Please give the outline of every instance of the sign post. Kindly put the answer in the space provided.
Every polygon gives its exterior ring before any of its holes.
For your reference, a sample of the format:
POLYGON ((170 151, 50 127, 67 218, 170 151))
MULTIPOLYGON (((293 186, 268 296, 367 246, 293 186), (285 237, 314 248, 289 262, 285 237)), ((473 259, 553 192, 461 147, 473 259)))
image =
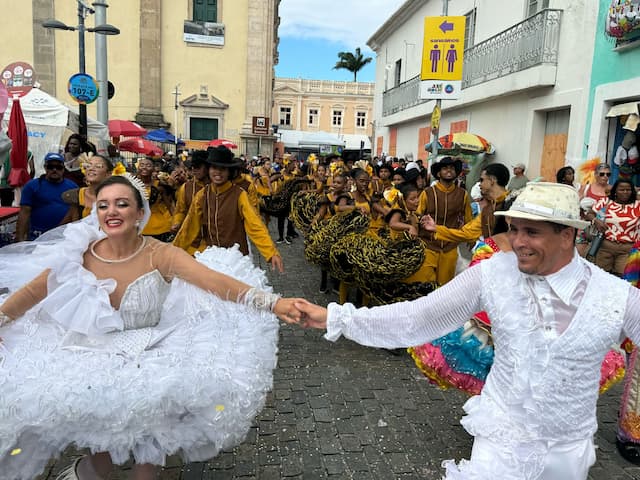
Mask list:
POLYGON ((425 17, 425 25, 421 74, 420 97, 427 99, 436 99, 437 125, 434 129, 432 124, 432 132, 434 136, 432 151, 428 164, 437 159, 438 153, 438 138, 442 99, 458 99, 461 89, 466 17, 462 16, 452 17, 448 16, 448 0, 442 0, 443 4, 442 17, 425 17))

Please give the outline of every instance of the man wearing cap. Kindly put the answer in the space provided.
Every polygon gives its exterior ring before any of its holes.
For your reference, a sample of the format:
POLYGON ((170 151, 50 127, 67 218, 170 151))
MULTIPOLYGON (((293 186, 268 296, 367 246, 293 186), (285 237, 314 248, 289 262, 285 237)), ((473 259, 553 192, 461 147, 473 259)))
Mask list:
POLYGON ((266 261, 271 263, 273 269, 284 272, 282 259, 258 213, 251 204, 247 192, 231 182, 240 172, 241 162, 234 159, 232 151, 223 146, 213 148, 208 148, 208 162, 210 183, 197 193, 191 205, 188 213, 175 239, 173 244, 191 253, 202 250, 211 245, 228 248, 238 243, 241 252, 245 255, 249 254, 247 235, 266 261))
POLYGON ((523 163, 519 163, 513 166, 513 172, 514 175, 509 182, 506 188, 510 191, 515 191, 524 188, 529 181, 528 177, 524 173, 526 168, 523 163))
MULTIPOLYGON (((419 215, 428 215, 433 219, 435 224, 454 229, 461 227, 473 218, 470 198, 466 190, 457 186, 456 181, 462 170, 462 161, 448 156, 431 165, 431 176, 438 181, 421 192, 418 210, 419 215)), ((454 277, 458 255, 457 250, 458 243, 434 238, 432 233, 421 229, 419 232, 421 240, 426 244, 426 257, 424 265, 428 265, 429 273, 426 281, 433 282, 443 285, 454 277)))
POLYGON ((640 292, 624 281, 602 270, 578 256, 574 244, 576 232, 588 224, 580 218, 578 193, 568 185, 541 182, 527 184, 508 211, 494 213, 508 219, 510 226, 508 237, 513 251, 499 253, 469 269, 429 295, 413 301, 377 307, 356 309, 352 304, 330 304, 328 310, 304 301, 296 302, 296 306, 303 314, 302 324, 308 327, 327 328, 326 338, 334 342, 342 335, 366 346, 395 348, 421 344, 435 339, 463 325, 474 312, 484 310, 491 314, 495 353, 494 362, 481 394, 470 398, 464 406, 466 415, 461 421, 466 430, 475 437, 470 460, 444 462, 448 479, 585 480, 595 460, 593 436, 597 428, 596 409, 601 363, 610 346, 626 335, 635 342, 640 341, 640 292))
POLYGON ((38 178, 29 181, 22 189, 20 203, 20 208, 16 228, 16 241, 33 240, 43 233, 54 228, 59 225, 65 217, 70 207, 62 198, 63 192, 79 187, 73 181, 64 178, 64 157, 58 153, 48 153, 44 159, 45 174, 38 178))
POLYGON ((191 167, 192 178, 180 186, 176 193, 176 205, 172 219, 172 223, 171 232, 177 233, 188 212, 193 199, 198 191, 200 191, 209 181, 208 165, 207 163, 208 153, 204 150, 197 150, 192 154, 191 167))

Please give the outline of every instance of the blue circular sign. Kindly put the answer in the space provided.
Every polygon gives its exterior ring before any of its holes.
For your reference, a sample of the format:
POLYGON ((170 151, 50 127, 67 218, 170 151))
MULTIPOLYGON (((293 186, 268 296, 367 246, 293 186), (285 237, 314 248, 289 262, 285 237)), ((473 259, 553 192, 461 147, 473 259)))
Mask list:
POLYGON ((453 93, 454 89, 453 85, 449 84, 448 83, 445 87, 445 93, 449 94, 453 93))
POLYGON ((71 97, 79 104, 89 104, 95 101, 99 95, 99 89, 97 83, 89 74, 77 73, 70 77, 68 84, 68 91, 71 97))

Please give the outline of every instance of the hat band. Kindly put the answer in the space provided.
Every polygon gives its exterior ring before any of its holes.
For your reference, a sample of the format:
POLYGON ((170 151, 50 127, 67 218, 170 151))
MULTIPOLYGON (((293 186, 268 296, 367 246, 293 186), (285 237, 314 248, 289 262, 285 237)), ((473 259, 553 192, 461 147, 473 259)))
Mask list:
POLYGON ((511 210, 515 210, 523 213, 527 213, 544 216, 550 218, 561 218, 569 220, 578 220, 577 216, 568 211, 555 208, 546 207, 541 205, 525 202, 514 204, 511 208, 511 210))

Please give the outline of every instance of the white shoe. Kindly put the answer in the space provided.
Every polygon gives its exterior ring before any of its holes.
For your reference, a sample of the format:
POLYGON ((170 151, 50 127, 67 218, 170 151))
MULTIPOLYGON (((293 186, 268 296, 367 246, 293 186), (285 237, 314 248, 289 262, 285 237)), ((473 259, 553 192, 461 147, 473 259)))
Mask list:
POLYGON ((77 473, 77 469, 78 465, 83 458, 85 458, 84 456, 80 456, 74 460, 72 464, 71 464, 62 471, 60 473, 56 478, 56 480, 79 480, 77 473))

